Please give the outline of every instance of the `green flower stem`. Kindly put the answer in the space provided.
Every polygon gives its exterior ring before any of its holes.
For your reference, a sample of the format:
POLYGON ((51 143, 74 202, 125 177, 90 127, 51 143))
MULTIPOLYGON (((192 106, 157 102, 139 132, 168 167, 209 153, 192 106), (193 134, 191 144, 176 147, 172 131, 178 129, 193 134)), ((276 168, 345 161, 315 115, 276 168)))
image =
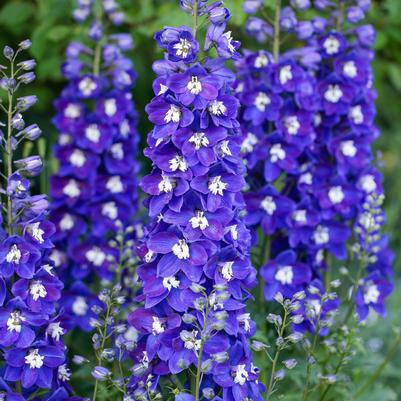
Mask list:
MULTIPOLYGON (((276 349, 272 364, 272 368, 268 387, 267 394, 267 399, 269 400, 272 395, 274 391, 275 381, 275 377, 280 354, 283 348, 282 345, 278 345, 276 349)), ((288 312, 286 308, 284 310, 284 314, 282 323, 280 328, 278 332, 279 336, 278 338, 283 338, 285 329, 286 329, 287 324, 288 312)))
MULTIPOLYGON (((201 365, 202 361, 203 350, 206 338, 206 334, 205 332, 202 336, 200 347, 198 355, 197 368, 195 383, 195 401, 199 401, 200 399, 200 387, 202 379, 201 365)), ((206 304, 204 317, 203 330, 207 330, 208 319, 209 309, 209 301, 207 297, 206 298, 206 304)))
POLYGON ((273 51, 273 55, 276 62, 280 61, 279 60, 280 50, 280 28, 281 6, 281 0, 276 0, 275 14, 274 21, 274 30, 273 51))

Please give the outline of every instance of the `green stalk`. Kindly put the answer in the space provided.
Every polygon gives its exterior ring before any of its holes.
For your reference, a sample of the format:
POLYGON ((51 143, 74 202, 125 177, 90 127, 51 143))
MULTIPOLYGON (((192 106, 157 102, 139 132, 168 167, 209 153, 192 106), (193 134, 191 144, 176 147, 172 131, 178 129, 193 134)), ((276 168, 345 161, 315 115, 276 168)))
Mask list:
MULTIPOLYGON (((202 335, 201 343, 198 355, 197 368, 197 370, 195 382, 195 401, 199 401, 200 399, 200 389, 202 374, 201 370, 201 366, 203 351, 204 345, 206 340, 205 335, 202 335)), ((209 311, 209 303, 208 298, 206 298, 207 302, 206 304, 204 318, 203 331, 207 330, 208 317, 209 311)))
POLYGON ((274 21, 274 32, 273 51, 273 55, 276 62, 280 61, 279 60, 280 52, 280 28, 281 6, 281 0, 276 0, 275 16, 274 21))
MULTIPOLYGON (((267 394, 267 399, 269 399, 273 393, 275 382, 275 377, 277 366, 277 365, 282 348, 280 344, 276 349, 272 364, 272 368, 268 387, 267 394)), ((283 338, 286 326, 288 315, 287 309, 284 309, 284 314, 282 324, 279 330, 278 335, 279 333, 279 338, 283 338)))

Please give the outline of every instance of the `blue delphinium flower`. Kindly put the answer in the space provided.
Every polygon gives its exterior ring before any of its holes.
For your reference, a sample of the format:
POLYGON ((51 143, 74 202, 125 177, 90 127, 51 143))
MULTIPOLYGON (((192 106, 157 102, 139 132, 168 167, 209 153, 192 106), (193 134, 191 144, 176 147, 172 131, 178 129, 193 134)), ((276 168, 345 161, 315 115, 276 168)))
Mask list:
POLYGON ((36 124, 25 125, 23 113, 37 102, 36 96, 18 97, 18 91, 21 85, 29 84, 34 78, 32 70, 36 64, 34 60, 18 61, 22 52, 30 47, 30 41, 23 41, 16 50, 6 46, 3 51, 6 62, 1 67, 2 72, 1 87, 6 99, 1 105, 0 129, 3 153, 2 159, 3 179, 1 195, 2 213, 0 218, 0 368, 2 373, 0 383, 0 398, 22 401, 36 397, 37 391, 45 388, 49 397, 61 391, 68 397, 68 383, 69 377, 66 362, 66 350, 61 338, 66 332, 58 314, 58 304, 63 286, 54 269, 54 264, 49 257, 53 247, 52 240, 56 228, 47 218, 49 204, 45 195, 30 195, 30 178, 40 174, 43 164, 40 156, 30 156, 16 161, 13 154, 24 140, 35 141, 42 132, 36 124))
POLYGON ((56 248, 52 254, 53 260, 62 271, 67 288, 62 303, 65 308, 63 318, 68 329, 77 326, 85 330, 90 330, 89 319, 94 316, 91 310, 92 298, 89 292, 81 289, 78 293, 74 290, 81 285, 92 283, 97 280, 122 280, 122 250, 116 248, 115 237, 121 233, 127 239, 127 230, 132 230, 134 216, 137 210, 137 174, 140 168, 135 158, 139 139, 136 128, 137 119, 131 93, 136 77, 131 60, 124 54, 133 47, 132 36, 124 33, 106 34, 107 23, 119 24, 122 14, 115 1, 97 2, 78 2, 74 15, 80 23, 92 18, 88 34, 88 44, 72 41, 67 49, 65 62, 62 67, 63 74, 69 80, 55 106, 57 113, 53 121, 59 132, 58 142, 54 150, 60 169, 51 179, 51 194, 54 200, 51 217, 57 229, 55 236, 56 248))
POLYGON ((154 36, 159 46, 166 51, 166 58, 153 64, 157 77, 154 84, 155 97, 146 108, 154 127, 148 136, 148 147, 144 153, 153 162, 153 171, 142 180, 142 188, 149 196, 146 202, 152 219, 147 228, 147 234, 138 252, 144 262, 137 271, 143 284, 143 293, 138 297, 145 305, 131 313, 127 321, 140 332, 130 387, 134 398, 149 392, 164 391, 164 383, 176 387, 177 400, 223 399, 240 401, 246 399, 261 400, 262 385, 258 383, 258 370, 253 364, 247 340, 255 331, 255 325, 246 309, 246 302, 250 295, 248 289, 255 285, 255 272, 249 258, 250 236, 240 215, 245 203, 240 191, 244 186, 244 168, 240 153, 240 135, 237 117, 238 102, 233 94, 234 75, 225 67, 225 61, 237 57, 238 44, 226 30, 226 22, 230 14, 220 3, 209 4, 195 0, 181 2, 181 7, 194 16, 194 27, 167 27, 154 36), (209 23, 205 49, 215 47, 219 56, 201 61, 197 31, 202 19, 209 23), (182 372, 180 379, 182 387, 173 378, 182 372))

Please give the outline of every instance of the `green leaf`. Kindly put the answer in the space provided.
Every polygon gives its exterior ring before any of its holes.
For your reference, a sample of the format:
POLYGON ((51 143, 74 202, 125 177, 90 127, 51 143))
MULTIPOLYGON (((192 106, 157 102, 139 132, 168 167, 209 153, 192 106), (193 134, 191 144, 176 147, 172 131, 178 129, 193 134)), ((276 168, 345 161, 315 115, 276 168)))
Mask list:
POLYGON ((33 16, 35 8, 32 2, 10 2, 2 8, 0 12, 0 24, 6 27, 13 32, 19 34, 17 33, 24 32, 28 28, 27 23, 28 19, 33 16))

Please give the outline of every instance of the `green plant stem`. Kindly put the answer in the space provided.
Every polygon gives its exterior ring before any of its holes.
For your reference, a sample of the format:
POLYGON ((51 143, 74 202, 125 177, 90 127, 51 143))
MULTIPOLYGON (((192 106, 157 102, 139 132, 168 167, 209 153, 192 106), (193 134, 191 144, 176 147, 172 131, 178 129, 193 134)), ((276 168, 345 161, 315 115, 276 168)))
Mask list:
MULTIPOLYGON (((206 334, 205 332, 202 336, 199 352, 198 354, 197 369, 196 377, 195 382, 195 401, 199 401, 200 399, 200 389, 201 381, 202 377, 201 366, 203 351, 204 346, 206 338, 206 334)), ((208 298, 205 309, 205 310, 203 326, 203 331, 207 330, 208 319, 209 309, 209 303, 208 298)))
POLYGON ((278 62, 280 53, 280 28, 281 6, 281 0, 276 0, 275 14, 274 23, 274 32, 273 51, 273 55, 276 62, 278 62))
MULTIPOLYGON (((268 262, 270 257, 271 247, 271 239, 268 235, 264 237, 263 245, 263 249, 261 250, 261 254, 262 256, 258 267, 260 268, 268 262)), ((263 312, 265 311, 265 307, 266 305, 264 291, 265 283, 262 277, 260 275, 260 283, 259 302, 259 306, 263 312)))
POLYGON ((396 340, 386 355, 385 359, 383 361, 373 374, 370 377, 358 390, 354 396, 354 400, 355 399, 359 398, 372 384, 376 382, 381 375, 386 366, 393 360, 397 351, 401 344, 401 334, 399 334, 396 340))
MULTIPOLYGON (((275 376, 278 362, 280 354, 282 350, 282 345, 278 345, 276 349, 272 364, 272 368, 268 387, 267 394, 267 398, 268 400, 271 396, 273 392, 275 383, 275 376)), ((282 323, 278 333, 279 334, 279 338, 283 338, 288 316, 288 313, 286 309, 284 309, 284 314, 282 323)))
MULTIPOLYGON (((9 89, 8 94, 8 99, 7 122, 7 136, 5 153, 6 165, 6 175, 7 179, 11 176, 13 172, 12 167, 13 158, 12 139, 12 130, 13 104, 13 94, 9 89)), ((13 235, 13 229, 12 206, 12 200, 10 195, 7 195, 7 228, 9 235, 13 235)), ((10 63, 11 74, 10 78, 14 80, 14 59, 10 63)), ((7 182, 5 184, 7 187, 7 182)))
MULTIPOLYGON (((105 318, 104 325, 101 332, 102 338, 101 345, 97 353, 97 356, 98 366, 102 367, 102 358, 101 356, 104 350, 105 345, 107 337, 108 320, 109 320, 111 309, 111 303, 110 301, 107 305, 107 309, 105 318)), ((98 393, 99 381, 95 378, 95 383, 94 390, 92 398, 92 401, 95 401, 98 393)))
MULTIPOLYGON (((97 76, 100 74, 101 54, 103 45, 103 41, 99 40, 96 45, 95 50, 94 56, 93 71, 93 75, 97 76)), ((103 9, 101 4, 97 2, 96 7, 97 5, 96 14, 96 19, 97 19, 99 23, 101 23, 103 18, 103 9)))
POLYGON ((306 377, 303 395, 302 397, 302 401, 306 401, 308 399, 309 393, 309 389, 310 379, 312 371, 312 365, 310 362, 310 358, 315 354, 315 350, 318 342, 319 336, 320 326, 320 322, 321 314, 319 313, 316 323, 315 335, 314 336, 313 342, 308 354, 307 369, 306 377))
POLYGON ((193 36, 195 40, 196 38, 198 27, 198 10, 199 6, 198 4, 198 0, 196 0, 194 1, 193 12, 193 36))

